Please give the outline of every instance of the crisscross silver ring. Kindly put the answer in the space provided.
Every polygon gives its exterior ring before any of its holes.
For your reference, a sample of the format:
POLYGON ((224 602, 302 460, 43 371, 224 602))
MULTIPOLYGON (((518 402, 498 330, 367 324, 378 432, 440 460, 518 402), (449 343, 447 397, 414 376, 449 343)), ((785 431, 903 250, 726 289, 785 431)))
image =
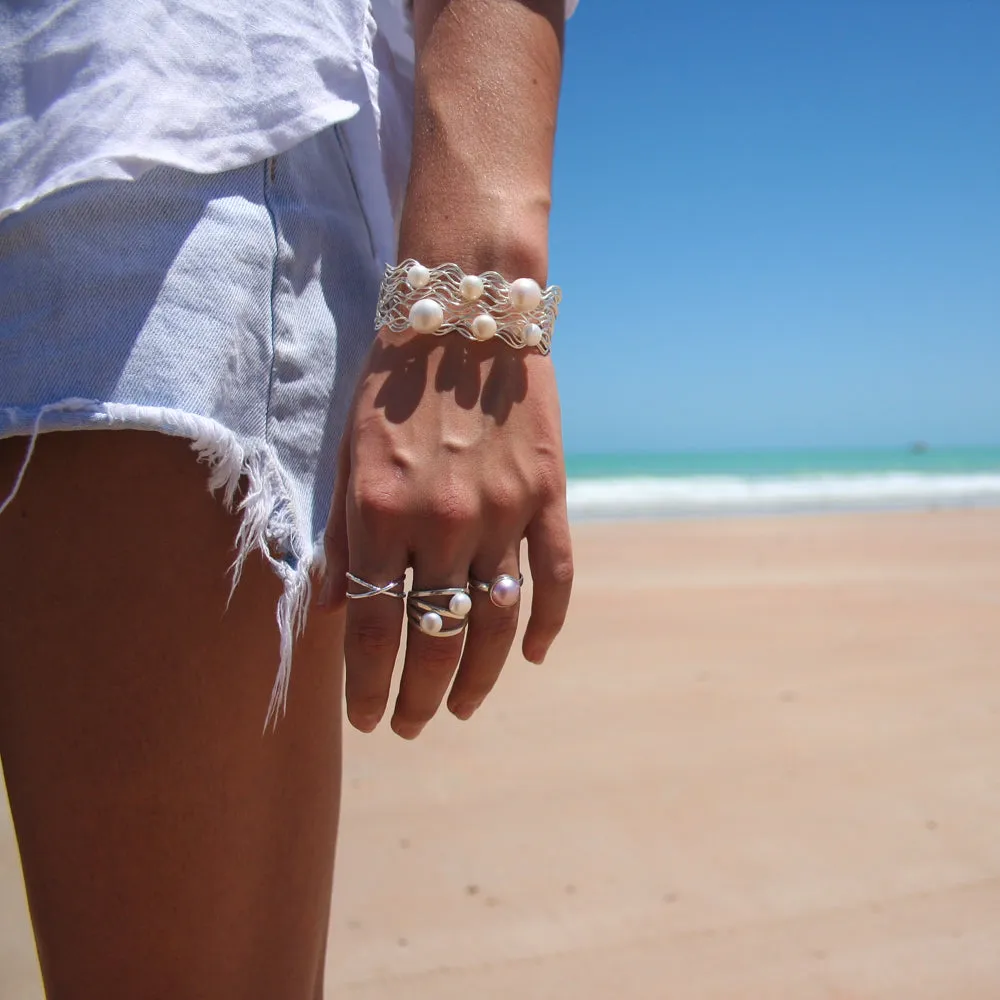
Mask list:
POLYGON ((354 592, 348 591, 346 595, 348 599, 359 600, 381 595, 385 595, 396 598, 404 598, 403 588, 404 578, 402 577, 383 585, 374 584, 348 571, 345 576, 349 581, 363 588, 363 592, 354 592))

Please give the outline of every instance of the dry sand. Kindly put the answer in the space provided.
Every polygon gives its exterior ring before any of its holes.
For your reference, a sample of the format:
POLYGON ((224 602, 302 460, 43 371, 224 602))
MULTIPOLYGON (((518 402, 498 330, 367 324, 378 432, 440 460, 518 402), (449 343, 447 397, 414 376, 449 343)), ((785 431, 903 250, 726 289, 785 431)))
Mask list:
MULTIPOLYGON (((996 1000, 1000 995, 1000 510, 577 526, 578 583, 567 631, 543 668, 512 660, 498 690, 470 725, 439 718, 414 745, 383 733, 348 736, 344 809, 327 996, 355 1000, 511 1000, 637 998, 653 1000, 924 1000, 996 1000)), ((6 1000, 36 1000, 40 995, 9 826, 0 826, 0 995, 6 1000)))

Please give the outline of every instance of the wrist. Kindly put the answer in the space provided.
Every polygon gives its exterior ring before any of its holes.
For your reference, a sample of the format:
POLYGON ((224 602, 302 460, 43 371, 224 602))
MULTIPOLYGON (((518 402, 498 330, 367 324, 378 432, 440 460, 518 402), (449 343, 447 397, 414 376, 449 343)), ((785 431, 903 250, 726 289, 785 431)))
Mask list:
POLYGON ((436 266, 446 262, 458 264, 467 274, 478 274, 490 270, 497 271, 510 281, 520 277, 531 277, 544 287, 548 277, 548 205, 495 195, 489 198, 453 196, 454 187, 445 183, 438 190, 448 192, 445 200, 441 196, 424 198, 409 192, 404 206, 399 243, 399 259, 413 258, 428 266, 436 266))
POLYGON ((400 243, 399 260, 412 258, 429 267, 437 267, 446 263, 455 263, 467 274, 482 274, 488 271, 496 271, 509 281, 524 277, 532 278, 545 288, 548 278, 548 265, 547 248, 529 243, 516 245, 509 241, 486 236, 474 237, 466 236, 461 239, 448 240, 428 239, 400 243))

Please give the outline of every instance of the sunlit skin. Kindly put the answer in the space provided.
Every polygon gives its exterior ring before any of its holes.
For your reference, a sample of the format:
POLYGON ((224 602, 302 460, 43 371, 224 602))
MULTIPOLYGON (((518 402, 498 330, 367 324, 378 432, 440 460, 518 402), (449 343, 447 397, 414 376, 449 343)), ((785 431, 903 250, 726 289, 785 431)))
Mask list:
MULTIPOLYGON (((259 557, 249 560, 229 605, 229 573, 239 520, 206 491, 206 473, 185 441, 150 432, 100 431, 42 434, 21 488, 1 519, 0 747, 46 990, 50 1000, 132 997, 229 1000, 320 1000, 323 983, 341 773, 341 651, 346 648, 348 713, 355 725, 370 730, 382 716, 402 622, 402 602, 388 597, 353 603, 345 612, 345 570, 383 582, 412 564, 419 584, 441 586, 518 571, 520 539, 526 537, 535 592, 523 653, 540 662, 564 620, 572 575, 555 375, 552 360, 499 345, 405 337, 377 340, 359 386, 342 455, 329 535, 326 614, 314 606, 296 647, 287 710, 274 732, 261 733, 279 652, 274 610, 281 583, 259 557)), ((551 153, 561 64, 562 0, 416 0, 418 74, 413 164, 402 224, 400 255, 546 280, 551 153)), ((492 687, 512 644, 517 609, 500 609, 476 590, 467 643, 409 632, 404 675, 392 727, 403 736, 414 737, 445 696, 452 711, 466 718, 492 687)), ((0 441, 0 496, 11 488, 24 455, 24 439, 0 441)))
MULTIPOLYGON (((535 595, 522 647, 526 659, 542 662, 565 617, 573 575, 554 361, 531 350, 518 352, 501 343, 382 333, 374 346, 357 394, 341 463, 328 534, 329 600, 334 608, 343 607, 346 570, 379 584, 398 578, 410 565, 416 589, 465 585, 470 575, 485 580, 519 572, 521 539, 526 538, 535 595)), ((416 33, 419 49, 414 156, 401 229, 400 255, 432 265, 455 261, 469 274, 496 269, 509 278, 530 277, 545 285, 552 158, 561 65, 562 1, 486 4, 471 0, 416 5, 416 33)), ((469 718, 494 686, 513 643, 519 608, 497 608, 485 594, 474 592, 467 637, 434 638, 408 626, 403 674, 390 725, 407 739, 417 736, 443 700, 457 717, 469 718)), ((359 730, 372 731, 384 715, 404 618, 402 601, 381 597, 347 603, 346 654, 347 717, 359 730)))

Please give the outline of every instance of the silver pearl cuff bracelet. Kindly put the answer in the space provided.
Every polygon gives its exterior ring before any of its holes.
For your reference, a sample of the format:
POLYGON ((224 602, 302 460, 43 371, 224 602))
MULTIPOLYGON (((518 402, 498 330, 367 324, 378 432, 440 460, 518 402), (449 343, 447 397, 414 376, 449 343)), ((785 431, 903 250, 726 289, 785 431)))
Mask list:
POLYGON ((549 353, 562 290, 557 285, 543 288, 533 278, 518 278, 510 282, 495 271, 467 275, 457 264, 447 263, 429 268, 410 258, 395 266, 388 266, 382 281, 375 320, 376 330, 387 329, 394 334, 412 330, 418 333, 440 335, 456 332, 470 340, 487 341, 496 336, 515 349, 534 348, 543 356, 549 353))

